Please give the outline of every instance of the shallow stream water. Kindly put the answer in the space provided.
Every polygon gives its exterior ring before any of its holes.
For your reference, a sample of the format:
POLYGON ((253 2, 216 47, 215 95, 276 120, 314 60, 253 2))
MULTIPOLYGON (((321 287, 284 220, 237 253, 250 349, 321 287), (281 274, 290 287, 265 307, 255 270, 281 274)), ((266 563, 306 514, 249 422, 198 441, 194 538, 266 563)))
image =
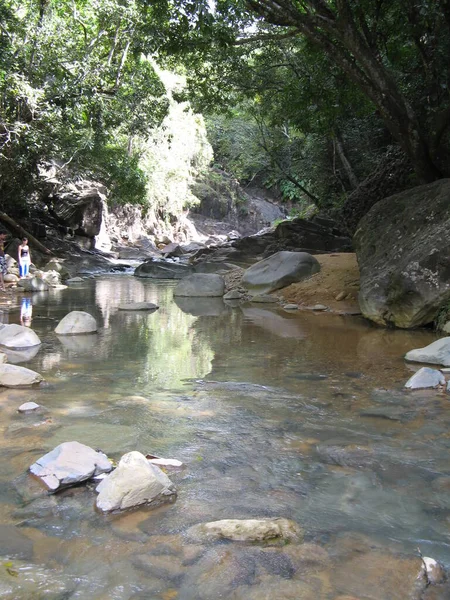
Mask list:
MULTIPOLYGON (((173 299, 173 284, 117 275, 88 279, 77 287, 31 296, 34 329, 43 342, 36 353, 10 353, 9 360, 40 372, 46 380, 38 389, 0 391, 1 430, 0 455, 0 598, 122 600, 141 599, 289 598, 333 600, 341 595, 379 600, 398 598, 386 580, 379 588, 379 596, 360 593, 357 580, 349 587, 343 568, 358 546, 417 557, 417 549, 450 567, 450 402, 445 392, 404 392, 402 387, 416 366, 406 364, 402 357, 409 349, 426 345, 435 339, 433 333, 380 330, 357 318, 324 314, 294 313, 249 304, 240 308, 227 307, 221 299, 173 299), (26 473, 30 464, 61 442, 75 440, 103 450, 114 460, 131 450, 182 460, 186 468, 168 474, 179 488, 177 502, 155 510, 140 509, 124 514, 104 516, 94 510, 95 493, 91 483, 50 496, 26 473), (282 549, 229 544, 192 544, 184 535, 190 525, 211 520, 280 516, 294 519, 303 528, 308 549, 321 555, 301 571, 282 549), (53 331, 59 320, 71 310, 86 310, 97 318, 101 330, 94 335, 57 338, 53 331), (118 304, 132 301, 155 301, 161 308, 152 314, 118 311, 118 304), (18 405, 31 399, 45 408, 28 416, 17 413, 18 405)), ((362 570, 355 578, 381 580, 383 567, 373 561, 373 573, 362 570)), ((7 322, 20 322, 20 310, 10 310, 7 322)))

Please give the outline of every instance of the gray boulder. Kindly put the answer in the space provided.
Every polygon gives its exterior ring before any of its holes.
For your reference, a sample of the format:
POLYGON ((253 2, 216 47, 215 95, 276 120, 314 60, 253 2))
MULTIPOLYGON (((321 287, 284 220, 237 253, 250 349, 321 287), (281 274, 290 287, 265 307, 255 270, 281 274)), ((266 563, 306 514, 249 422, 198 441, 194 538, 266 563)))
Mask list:
POLYGON ((137 451, 133 451, 126 454, 122 457, 116 470, 106 478, 101 481, 96 490, 99 494, 96 500, 96 507, 105 512, 127 509, 144 504, 150 504, 154 506, 173 500, 177 491, 174 485, 164 472, 157 466, 149 463, 145 456, 137 451))
POLYGON ((119 305, 118 309, 124 311, 153 311, 158 309, 159 307, 158 305, 148 302, 141 302, 137 303, 131 303, 119 305))
POLYGON ((359 223, 354 240, 361 275, 359 301, 362 312, 365 317, 381 325, 392 325, 403 328, 413 328, 433 322, 440 308, 450 300, 450 213, 450 179, 443 179, 387 198, 377 203, 359 223))
POLYGON ((97 331, 97 324, 95 318, 91 315, 83 311, 72 311, 63 318, 56 327, 55 332, 58 335, 71 335, 93 333, 97 331))
POLYGON ((141 278, 170 279, 182 279, 193 272, 192 266, 183 264, 154 260, 156 261, 148 261, 138 266, 135 270, 134 275, 141 278))
POLYGON ((281 251, 253 265, 245 271, 242 280, 242 285, 247 288, 252 295, 262 294, 266 294, 286 286, 292 283, 298 282, 320 271, 320 263, 311 255, 304 252, 297 252, 281 251))
POLYGON ((437 364, 442 365, 446 367, 450 367, 450 337, 444 337, 422 348, 414 349, 406 353, 405 358, 406 360, 414 362, 437 364))
POLYGON ((187 536, 194 541, 201 542, 226 539, 234 541, 255 542, 262 542, 272 540, 301 541, 303 537, 303 531, 296 522, 285 518, 268 518, 266 519, 249 519, 245 520, 229 519, 195 525, 187 530, 187 536))
POLYGON ((29 369, 15 365, 5 363, 0 365, 0 386, 8 387, 12 388, 17 387, 25 387, 40 383, 44 379, 41 375, 29 369))
POLYGON ((109 473, 114 467, 104 454, 76 441, 62 443, 58 446, 35 462, 30 468, 30 472, 41 480, 47 487, 50 491, 56 491, 62 488, 70 486, 86 480, 103 473, 109 473))
POLYGON ((43 269, 44 272, 51 271, 55 271, 59 274, 62 281, 69 279, 71 275, 68 269, 64 265, 63 263, 56 259, 51 259, 43 269))
POLYGON ((201 297, 220 297, 224 295, 225 287, 224 279, 218 274, 195 273, 181 280, 174 291, 174 296, 201 297))
POLYGON ((40 277, 35 276, 29 279, 20 279, 17 286, 22 288, 26 291, 47 291, 49 288, 49 284, 40 277))
POLYGON ((14 324, 0 326, 0 346, 4 346, 8 348, 28 348, 40 345, 41 341, 35 332, 30 328, 14 324))
POLYGON ((439 370, 426 367, 421 367, 406 383, 404 388, 413 389, 437 388, 440 385, 445 385, 445 377, 439 370))

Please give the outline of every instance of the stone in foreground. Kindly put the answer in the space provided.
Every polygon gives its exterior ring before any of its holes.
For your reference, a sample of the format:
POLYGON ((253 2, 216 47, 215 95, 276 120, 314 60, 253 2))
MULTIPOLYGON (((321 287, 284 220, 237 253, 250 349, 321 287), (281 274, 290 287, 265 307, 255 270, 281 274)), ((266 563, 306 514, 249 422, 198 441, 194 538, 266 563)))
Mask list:
POLYGON ((119 305, 118 309, 124 311, 152 311, 156 310, 160 307, 155 304, 147 302, 141 302, 137 303, 131 303, 119 305))
POLYGON ((447 367, 450 366, 450 337, 445 337, 434 342, 425 347, 411 350, 405 355, 405 359, 409 361, 416 362, 436 364, 439 364, 447 367))
POLYGON ((157 506, 165 502, 172 502, 176 493, 175 486, 163 471, 155 465, 149 463, 145 456, 139 452, 133 450, 122 457, 116 470, 99 484, 96 489, 99 494, 96 501, 96 505, 99 510, 106 512, 129 509, 144 504, 157 506))
POLYGON ((305 252, 299 252, 281 251, 253 265, 245 271, 242 281, 242 285, 248 289, 251 294, 267 294, 290 284, 298 282, 320 271, 320 264, 312 255, 305 252))
POLYGON ((104 454, 76 441, 71 442, 65 442, 59 445, 50 452, 38 459, 30 468, 30 472, 41 480, 49 490, 55 492, 60 489, 73 485, 86 480, 101 473, 110 472, 114 467, 104 454))
POLYGON ((93 333, 97 331, 98 327, 95 318, 91 315, 83 311, 72 311, 65 316, 59 323, 55 330, 56 335, 73 335, 89 333, 93 333))
POLYGON ((7 325, 0 326, 0 345, 9 348, 27 348, 39 345, 42 343, 36 333, 30 328, 15 324, 9 324, 7 325))
POLYGON ((196 525, 187 530, 188 537, 199 542, 227 539, 232 541, 255 542, 259 542, 279 540, 294 541, 301 541, 303 537, 303 531, 295 521, 283 518, 274 518, 272 519, 252 519, 244 520, 228 519, 196 525))
POLYGON ((441 385, 445 385, 445 378, 439 370, 426 367, 422 367, 406 382, 405 387, 409 389, 416 389, 435 388, 441 385))
POLYGON ((196 273, 181 280, 174 291, 174 296, 195 297, 220 297, 224 296, 225 286, 224 280, 219 274, 196 273))
POLYGON ((36 410, 41 407, 40 406, 40 405, 36 403, 31 401, 32 402, 27 402, 18 407, 18 412, 24 413, 29 412, 36 410))
POLYGON ((15 388, 13 387, 25 387, 40 383, 44 378, 36 372, 26 368, 6 363, 7 364, 0 364, 0 386, 15 388))

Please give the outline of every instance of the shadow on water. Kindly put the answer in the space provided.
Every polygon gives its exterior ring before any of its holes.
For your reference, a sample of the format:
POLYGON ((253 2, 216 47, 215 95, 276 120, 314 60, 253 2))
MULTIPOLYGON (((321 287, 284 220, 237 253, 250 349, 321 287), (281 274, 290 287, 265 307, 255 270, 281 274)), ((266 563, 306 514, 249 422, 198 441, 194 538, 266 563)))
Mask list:
MULTIPOLYGON (((350 561, 348 548, 368 547, 386 554, 391 548, 412 555, 419 544, 423 552, 450 564, 450 405, 445 395, 436 391, 405 393, 402 388, 412 369, 401 358, 407 350, 427 344, 435 338, 428 332, 388 331, 374 328, 361 319, 309 313, 287 313, 278 308, 227 307, 221 299, 173 298, 173 283, 139 280, 129 276, 107 276, 86 281, 81 287, 32 296, 33 327, 43 343, 29 352, 8 352, 10 362, 21 362, 42 374, 47 382, 35 390, 1 390, 0 499, 2 556, 10 557, 29 574, 21 589, 23 599, 45 581, 48 588, 65 590, 68 598, 205 598, 301 597, 327 600, 341 594, 356 595, 357 585, 348 588, 338 575, 350 561), (74 439, 105 451, 114 459, 131 450, 181 459, 188 467, 171 475, 179 490, 178 500, 171 506, 104 517, 94 511, 95 492, 89 484, 49 497, 25 472, 34 460, 59 443, 74 439), (304 528, 309 550, 323 557, 303 576, 292 549, 190 544, 184 533, 190 525, 208 520, 278 516, 293 518, 304 528), (98 318, 98 334, 71 337, 54 335, 57 322, 70 310, 85 310, 98 318), (118 311, 118 305, 129 302, 154 302, 161 309, 151 314, 118 311), (19 416, 16 408, 27 399, 43 405, 42 412, 19 416)), ((398 597, 383 589, 378 600, 398 597)), ((382 575, 374 560, 374 583, 382 575)), ((19 322, 21 316, 13 310, 9 320, 19 322)))

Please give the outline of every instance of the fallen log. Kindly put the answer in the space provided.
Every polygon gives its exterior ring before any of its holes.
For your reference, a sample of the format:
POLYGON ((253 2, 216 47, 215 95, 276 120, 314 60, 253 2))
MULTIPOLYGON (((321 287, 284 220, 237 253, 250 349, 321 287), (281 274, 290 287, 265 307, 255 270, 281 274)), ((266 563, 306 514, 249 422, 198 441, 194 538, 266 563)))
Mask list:
POLYGON ((26 237, 35 249, 46 255, 53 255, 53 253, 15 221, 10 217, 6 213, 0 212, 0 221, 17 234, 21 238, 26 237))

